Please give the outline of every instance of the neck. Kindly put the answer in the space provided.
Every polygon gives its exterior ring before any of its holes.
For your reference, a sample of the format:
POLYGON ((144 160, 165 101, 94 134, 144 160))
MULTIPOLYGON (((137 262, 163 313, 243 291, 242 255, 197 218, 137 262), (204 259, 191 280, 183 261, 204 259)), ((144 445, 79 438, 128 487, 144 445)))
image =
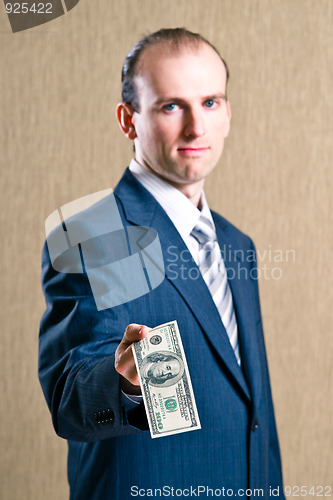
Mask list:
POLYGON ((200 211, 202 207, 201 200, 201 193, 204 186, 204 179, 191 183, 186 184, 182 183, 178 183, 171 180, 161 175, 157 172, 149 167, 143 162, 138 161, 137 158, 135 158, 138 163, 150 172, 161 179, 174 187, 184 194, 200 211))
POLYGON ((176 188, 184 194, 200 211, 202 207, 201 200, 201 195, 204 184, 204 180, 202 180, 198 182, 193 184, 183 185, 179 185, 173 184, 176 188))

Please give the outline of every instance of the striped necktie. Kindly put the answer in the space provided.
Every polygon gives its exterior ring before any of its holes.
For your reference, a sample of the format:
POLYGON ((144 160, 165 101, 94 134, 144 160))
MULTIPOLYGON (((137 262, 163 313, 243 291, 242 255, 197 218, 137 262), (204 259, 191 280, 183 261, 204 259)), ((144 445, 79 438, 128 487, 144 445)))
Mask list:
POLYGON ((215 304, 218 310, 227 333, 238 363, 240 366, 240 357, 238 341, 238 330, 231 291, 228 283, 226 271, 220 248, 217 239, 215 231, 212 227, 210 221, 202 215, 190 234, 199 242, 199 268, 204 279, 209 289, 215 304))

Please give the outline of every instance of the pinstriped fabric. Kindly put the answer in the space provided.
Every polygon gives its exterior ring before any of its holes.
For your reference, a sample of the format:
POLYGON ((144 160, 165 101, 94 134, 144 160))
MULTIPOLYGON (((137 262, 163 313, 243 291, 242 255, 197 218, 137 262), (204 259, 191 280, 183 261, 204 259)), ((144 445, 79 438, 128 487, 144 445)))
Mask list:
POLYGON ((238 341, 238 329, 233 304, 232 294, 228 283, 226 271, 224 263, 216 236, 215 230, 213 229, 209 220, 201 216, 190 234, 199 242, 199 267, 203 277, 210 291, 220 315, 236 357, 238 364, 240 364, 240 357, 238 341))

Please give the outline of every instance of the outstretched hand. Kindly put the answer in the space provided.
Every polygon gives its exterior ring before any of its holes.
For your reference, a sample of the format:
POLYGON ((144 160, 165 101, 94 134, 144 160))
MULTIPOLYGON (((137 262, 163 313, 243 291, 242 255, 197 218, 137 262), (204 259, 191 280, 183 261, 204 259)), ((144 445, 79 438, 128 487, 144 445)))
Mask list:
POLYGON ((121 383, 121 389, 128 394, 139 394, 141 393, 138 373, 137 372, 133 355, 132 348, 133 343, 142 339, 150 332, 150 327, 133 323, 127 326, 123 337, 115 353, 115 370, 122 376, 121 383))

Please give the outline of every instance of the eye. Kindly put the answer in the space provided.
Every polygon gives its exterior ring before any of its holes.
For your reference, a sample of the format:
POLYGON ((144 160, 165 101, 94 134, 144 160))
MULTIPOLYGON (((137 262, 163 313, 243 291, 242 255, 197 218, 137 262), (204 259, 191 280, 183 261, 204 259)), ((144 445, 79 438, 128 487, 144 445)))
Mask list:
POLYGON ((209 108, 213 108, 214 107, 217 105, 216 101, 212 99, 207 99, 204 103, 205 107, 209 108))
POLYGON ((178 110, 179 108, 180 107, 176 104, 174 103, 170 103, 165 105, 164 104, 163 109, 168 112, 172 112, 178 110))

